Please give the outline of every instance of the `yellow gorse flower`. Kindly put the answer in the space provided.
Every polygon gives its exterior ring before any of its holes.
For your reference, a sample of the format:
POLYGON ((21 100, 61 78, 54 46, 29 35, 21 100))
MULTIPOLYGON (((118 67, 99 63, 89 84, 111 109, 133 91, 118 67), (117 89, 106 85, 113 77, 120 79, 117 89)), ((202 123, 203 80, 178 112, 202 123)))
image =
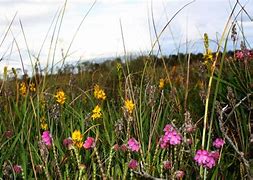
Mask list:
POLYGON ((83 136, 79 130, 75 130, 72 134, 72 139, 74 146, 78 147, 76 148, 81 148, 83 144, 83 140, 82 142, 83 138, 83 136))
POLYGON ((126 101, 125 99, 125 105, 124 106, 127 111, 128 111, 131 115, 134 109, 135 105, 132 100, 127 99, 126 101))
POLYGON ((20 83, 19 90, 21 95, 24 96, 25 96, 27 92, 27 88, 25 82, 21 82, 23 83, 20 83))
POLYGON ((92 112, 93 113, 91 117, 92 117, 93 120, 96 119, 100 118, 102 115, 100 106, 97 105, 97 107, 96 105, 92 112))
POLYGON ((101 89, 99 85, 95 85, 94 88, 94 97, 97 99, 101 100, 105 100, 106 99, 106 95, 103 89, 101 89))
POLYGON ((56 98, 56 102, 57 102, 61 105, 63 105, 65 103, 66 97, 64 91, 60 90, 56 93, 55 98, 56 98))
POLYGON ((165 81, 162 77, 159 81, 159 88, 162 89, 163 89, 165 85, 165 81))

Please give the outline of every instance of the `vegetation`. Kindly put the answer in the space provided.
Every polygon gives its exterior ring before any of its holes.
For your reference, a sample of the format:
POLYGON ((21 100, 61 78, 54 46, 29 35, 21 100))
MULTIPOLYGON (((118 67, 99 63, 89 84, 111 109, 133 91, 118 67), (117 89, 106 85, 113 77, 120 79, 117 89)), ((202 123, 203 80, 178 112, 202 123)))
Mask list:
POLYGON ((43 70, 36 62, 31 78, 24 73, 21 78, 16 69, 9 70, 5 67, 1 82, 0 113, 0 163, 1 167, 0 176, 6 179, 157 179, 251 179, 253 170, 252 157, 253 83, 253 52, 245 42, 245 37, 240 39, 242 32, 236 32, 237 23, 225 28, 224 35, 218 43, 217 51, 210 51, 208 34, 204 34, 204 43, 205 50, 203 54, 179 54, 166 57, 150 55, 133 58, 127 57, 123 59, 119 58, 98 64, 90 63, 82 63, 75 66, 71 65, 64 65, 54 73, 47 69, 43 70), (232 34, 234 48, 241 39, 241 48, 230 51, 226 49, 228 41, 232 34))

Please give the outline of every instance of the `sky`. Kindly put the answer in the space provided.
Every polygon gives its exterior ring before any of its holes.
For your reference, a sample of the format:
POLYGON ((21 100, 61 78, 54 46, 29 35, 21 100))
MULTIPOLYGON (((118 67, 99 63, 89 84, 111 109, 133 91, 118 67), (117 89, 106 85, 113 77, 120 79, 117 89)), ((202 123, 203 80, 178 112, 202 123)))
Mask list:
MULTIPOLYGON (((4 66, 18 68, 22 68, 21 59, 23 59, 24 69, 31 69, 38 57, 42 66, 54 64, 59 67, 62 62, 62 57, 66 55, 65 63, 74 63, 110 57, 116 57, 124 55, 124 46, 127 54, 142 55, 150 52, 155 41, 154 26, 158 34, 159 34, 168 22, 178 10, 192 0, 97 0, 88 15, 85 17, 94 2, 93 0, 67 0, 66 7, 61 26, 59 29, 60 20, 56 21, 57 17, 61 17, 65 0, 0 0, 0 71, 2 71, 4 66), (53 36, 54 30, 59 31, 59 37, 53 36), (85 19, 77 32, 77 30, 84 17, 85 19), (14 19, 12 25, 10 26, 12 19, 14 19)), ((169 25, 160 36, 159 41, 163 55, 175 54, 179 51, 192 53, 203 52, 203 42, 202 38, 204 33, 208 34, 211 40, 210 47, 215 51, 217 47, 216 43, 220 38, 236 0, 195 0, 181 11, 172 20, 169 25)), ((237 23, 242 26, 249 43, 253 42, 253 24, 252 20, 253 16, 253 0, 240 0, 250 18, 245 13, 241 13, 237 18, 237 23)), ((238 5, 233 17, 242 9, 238 5)), ((154 46, 154 51, 157 51, 158 46, 154 46)), ((237 29, 239 34, 239 26, 237 29)))

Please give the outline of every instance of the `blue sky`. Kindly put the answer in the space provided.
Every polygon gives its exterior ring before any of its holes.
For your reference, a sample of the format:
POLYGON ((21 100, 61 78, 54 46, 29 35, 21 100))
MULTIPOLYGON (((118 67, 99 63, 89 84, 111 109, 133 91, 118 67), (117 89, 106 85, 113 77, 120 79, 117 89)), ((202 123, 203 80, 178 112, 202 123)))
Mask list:
MULTIPOLYGON (((120 24, 120 19, 122 24, 126 49, 128 53, 144 54, 151 50, 151 45, 155 39, 153 27, 148 25, 151 20, 151 0, 97 0, 96 4, 85 20, 72 45, 66 62, 69 63, 80 59, 84 61, 91 59, 103 57, 120 56, 124 52, 121 35, 120 24)), ((21 67, 17 46, 13 43, 14 37, 18 45, 27 70, 31 67, 31 62, 27 55, 27 50, 19 22, 21 20, 26 37, 28 46, 32 55, 37 56, 40 49, 55 15, 59 9, 63 6, 65 0, 0 0, 0 44, 10 23, 16 12, 16 17, 9 33, 0 48, 0 57, 4 57, 0 64, 0 70, 5 66, 12 67, 21 67)), ((188 41, 188 51, 194 53, 203 51, 202 36, 206 32, 212 40, 219 39, 225 26, 235 0, 197 0, 188 6, 174 18, 170 25, 161 36, 160 41, 163 54, 171 54, 176 53, 179 49, 184 52, 185 48, 186 38, 188 41)), ((68 0, 66 10, 57 44, 55 63, 61 60, 61 52, 66 53, 68 47, 80 22, 94 1, 90 0, 68 0)), ((155 25, 159 33, 168 20, 184 5, 191 1, 185 0, 153 0, 153 10, 155 25)), ((41 52, 40 61, 42 65, 51 64, 52 60, 52 56, 48 57, 50 44, 53 28, 51 28, 48 36, 41 52)), ((253 31, 253 22, 244 15, 238 17, 238 23, 243 19, 243 25, 245 34, 252 43, 253 31)), ((252 0, 239 0, 252 18, 253 16, 253 4, 252 0)), ((214 51, 216 47, 214 42, 212 45, 214 51)), ((32 58, 33 64, 36 60, 32 58)), ((240 10, 239 6, 236 11, 240 10)))

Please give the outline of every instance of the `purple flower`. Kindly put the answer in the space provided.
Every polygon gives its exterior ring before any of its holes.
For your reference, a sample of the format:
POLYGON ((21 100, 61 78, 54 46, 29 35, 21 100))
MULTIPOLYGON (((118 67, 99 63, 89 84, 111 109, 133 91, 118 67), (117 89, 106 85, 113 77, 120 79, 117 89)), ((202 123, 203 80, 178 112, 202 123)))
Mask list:
POLYGON ((14 165, 13 168, 15 173, 17 174, 21 174, 22 170, 22 167, 19 165, 14 165))
POLYGON ((210 169, 215 166, 216 163, 215 160, 214 156, 206 150, 198 150, 196 153, 195 158, 194 156, 194 160, 199 164, 197 165, 202 166, 210 169))
POLYGON ((140 148, 140 144, 139 143, 135 138, 132 138, 128 140, 128 149, 132 151, 132 152, 136 151, 134 152, 138 152, 140 148))
POLYGON ((131 159, 131 160, 128 165, 129 168, 132 169, 136 169, 138 166, 138 161, 134 159, 131 159))
POLYGON ((42 135, 42 141, 49 147, 51 147, 52 143, 52 137, 49 131, 44 131, 42 135))
POLYGON ((213 141, 213 146, 219 149, 220 148, 225 144, 225 141, 221 138, 216 138, 214 142, 213 141))

